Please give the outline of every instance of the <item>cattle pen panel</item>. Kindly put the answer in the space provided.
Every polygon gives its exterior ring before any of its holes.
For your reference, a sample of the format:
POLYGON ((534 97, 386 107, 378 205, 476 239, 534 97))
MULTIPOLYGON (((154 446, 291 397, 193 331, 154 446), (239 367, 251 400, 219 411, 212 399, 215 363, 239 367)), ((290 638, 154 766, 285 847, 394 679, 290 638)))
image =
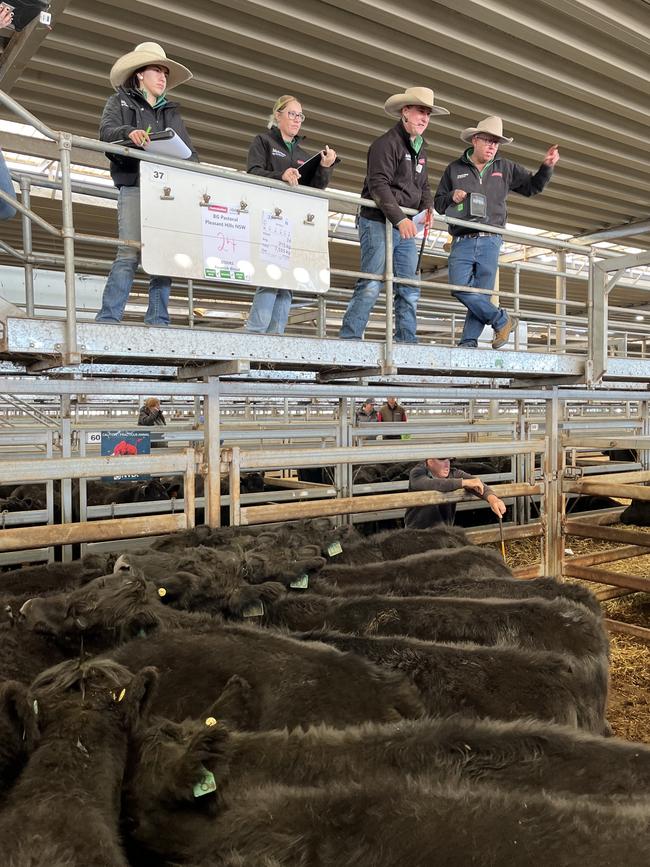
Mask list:
MULTIPOLYGON (((600 564, 616 562, 631 558, 650 554, 650 534, 641 531, 602 526, 573 519, 565 523, 565 533, 586 538, 621 543, 624 547, 565 559, 563 570, 565 575, 583 580, 616 588, 621 592, 607 593, 607 598, 614 598, 627 592, 650 592, 650 578, 606 568, 599 568, 600 564)), ((609 476, 592 476, 588 481, 563 479, 562 494, 593 495, 634 500, 645 502, 650 501, 650 488, 644 484, 650 480, 650 469, 627 473, 616 473, 609 476)), ((650 629, 625 623, 608 618, 606 624, 609 631, 629 634, 650 642, 650 629)), ((633 438, 635 447, 646 451, 650 446, 650 438, 638 436, 633 438)), ((581 437, 580 445, 589 447, 594 441, 581 437)), ((606 440, 607 445, 620 445, 620 440, 606 440)), ((575 440, 567 440, 566 446, 576 445, 575 440)), ((602 438, 597 437, 593 439, 602 446, 602 438)))
POLYGON ((10 483, 19 478, 26 482, 40 482, 110 476, 156 472, 163 473, 180 473, 184 475, 185 491, 185 512, 179 514, 99 520, 91 523, 78 523, 68 522, 40 527, 26 527, 6 529, 0 533, 0 551, 15 551, 53 545, 65 545, 81 542, 130 538, 189 529, 195 526, 195 496, 196 452, 190 448, 180 453, 165 455, 130 456, 126 458, 114 456, 83 458, 58 458, 47 461, 31 460, 0 462, 0 484, 10 483))

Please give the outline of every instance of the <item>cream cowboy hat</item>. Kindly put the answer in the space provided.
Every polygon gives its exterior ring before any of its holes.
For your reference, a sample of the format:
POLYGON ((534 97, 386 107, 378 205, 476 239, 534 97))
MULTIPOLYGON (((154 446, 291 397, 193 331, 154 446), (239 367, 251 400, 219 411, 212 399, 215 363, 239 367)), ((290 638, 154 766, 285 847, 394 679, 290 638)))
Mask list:
POLYGON ((512 142, 514 138, 509 138, 503 135, 503 126, 502 119, 497 116, 490 116, 480 120, 476 127, 467 128, 462 131, 460 135, 461 140, 467 143, 471 143, 472 136, 479 134, 487 134, 499 139, 501 144, 508 144, 512 142))
POLYGON ((137 70, 150 65, 158 65, 165 66, 169 71, 166 91, 170 90, 189 80, 193 77, 189 69, 179 63, 168 59, 162 46, 154 42, 145 42, 136 46, 134 50, 120 57, 114 64, 110 73, 110 83, 116 89, 124 84, 127 79, 137 70))
POLYGON ((402 108, 409 105, 423 106, 430 109, 432 114, 444 114, 448 115, 449 111, 443 107, 434 105, 434 93, 432 89, 423 87, 413 87, 405 89, 405 92, 393 95, 386 100, 384 107, 385 112, 389 115, 395 117, 400 117, 402 108))

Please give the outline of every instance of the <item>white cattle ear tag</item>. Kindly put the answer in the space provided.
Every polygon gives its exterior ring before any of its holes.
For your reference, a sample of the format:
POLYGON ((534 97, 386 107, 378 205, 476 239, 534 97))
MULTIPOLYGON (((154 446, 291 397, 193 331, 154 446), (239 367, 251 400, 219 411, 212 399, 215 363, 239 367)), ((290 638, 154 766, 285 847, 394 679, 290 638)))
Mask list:
POLYGON ((34 700, 33 703, 33 711, 35 716, 38 716, 39 712, 38 704, 37 700, 34 700))
POLYGON ((258 617, 264 615, 265 611, 262 601, 258 601, 253 603, 248 606, 242 611, 242 616, 245 618, 258 617))
POLYGON ((193 793, 195 798, 198 798, 217 790, 214 774, 203 766, 201 766, 201 770, 202 774, 197 783, 193 787, 193 793))
POLYGON ((293 589, 307 589, 309 585, 309 578, 308 574, 304 574, 299 578, 296 579, 289 584, 289 587, 293 589))
POLYGON ((333 557, 342 553, 342 547, 340 541, 336 541, 329 544, 327 552, 330 557, 333 557))

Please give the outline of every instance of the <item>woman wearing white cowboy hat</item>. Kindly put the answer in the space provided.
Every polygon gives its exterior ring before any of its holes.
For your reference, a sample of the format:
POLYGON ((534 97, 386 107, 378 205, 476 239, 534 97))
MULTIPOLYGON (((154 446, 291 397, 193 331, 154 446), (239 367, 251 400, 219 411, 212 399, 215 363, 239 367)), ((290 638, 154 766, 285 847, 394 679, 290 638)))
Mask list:
MULTIPOLYGON (((507 218, 506 197, 511 190, 527 197, 540 193, 551 179, 553 168, 560 158, 556 144, 549 148, 539 169, 534 175, 524 167, 498 155, 499 145, 512 143, 513 139, 504 135, 502 119, 496 116, 483 118, 476 126, 463 129, 460 139, 470 145, 460 158, 447 165, 435 194, 436 212, 462 220, 505 228, 507 218)), ((466 226, 450 225, 449 232, 453 239, 448 261, 449 284, 490 290, 494 288, 502 239, 501 234, 482 232, 466 226)), ((468 309, 459 346, 478 347, 478 340, 485 326, 490 325, 494 330, 493 348, 498 349, 506 343, 516 323, 507 311, 492 304, 489 295, 468 291, 451 291, 454 296, 468 309)))
MULTIPOLYGON (((168 91, 189 80, 193 76, 186 67, 166 57, 164 49, 158 43, 146 42, 140 44, 132 51, 117 59, 110 72, 110 82, 117 92, 109 97, 103 112, 100 127, 100 139, 109 143, 129 138, 134 147, 146 148, 150 133, 172 128, 192 151, 190 160, 199 161, 179 112, 178 104, 167 99, 168 91)), ((119 191, 118 208, 119 238, 140 241, 139 159, 108 154, 112 179, 119 191)), ((120 245, 104 290, 101 308, 96 318, 98 322, 121 322, 140 257, 138 249, 120 245)), ((169 326, 168 304, 171 287, 171 277, 153 275, 150 279, 148 308, 144 318, 147 325, 169 326)))
MULTIPOLYGON (((419 229, 402 209, 411 208, 421 211, 433 206, 433 197, 428 183, 426 145, 423 136, 432 114, 449 114, 448 110, 435 104, 433 91, 425 87, 413 87, 387 98, 384 107, 385 113, 398 120, 394 127, 373 142, 368 150, 367 171, 361 198, 374 200, 378 208, 361 207, 358 221, 362 272, 378 274, 385 271, 386 246, 385 241, 385 220, 393 224, 393 268, 396 279, 394 284, 395 340, 399 342, 416 342, 416 315, 420 289, 409 282, 416 278, 418 254, 414 239, 419 229)), ((356 283, 353 295, 345 313, 339 335, 343 339, 361 339, 382 285, 382 281, 361 279, 356 283)))

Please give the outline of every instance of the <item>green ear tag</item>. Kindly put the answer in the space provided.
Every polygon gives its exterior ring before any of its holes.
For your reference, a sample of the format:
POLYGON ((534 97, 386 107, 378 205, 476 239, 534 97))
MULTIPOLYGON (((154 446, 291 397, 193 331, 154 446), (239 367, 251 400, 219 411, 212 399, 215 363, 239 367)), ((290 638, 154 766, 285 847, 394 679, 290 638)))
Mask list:
POLYGON ((264 607, 262 601, 258 601, 248 606, 243 610, 242 615, 245 618, 258 617, 264 615, 264 607))
POLYGON ((193 793, 195 798, 198 798, 217 790, 214 774, 203 766, 201 765, 202 775, 193 788, 193 793))
POLYGON ((290 583, 289 587, 293 589, 307 589, 309 585, 309 578, 308 574, 304 574, 299 578, 295 580, 290 583))
POLYGON ((333 557, 342 553, 342 547, 340 541, 336 541, 329 544, 327 552, 330 557, 333 557))

